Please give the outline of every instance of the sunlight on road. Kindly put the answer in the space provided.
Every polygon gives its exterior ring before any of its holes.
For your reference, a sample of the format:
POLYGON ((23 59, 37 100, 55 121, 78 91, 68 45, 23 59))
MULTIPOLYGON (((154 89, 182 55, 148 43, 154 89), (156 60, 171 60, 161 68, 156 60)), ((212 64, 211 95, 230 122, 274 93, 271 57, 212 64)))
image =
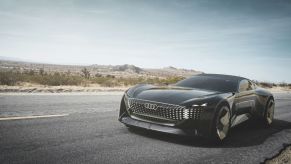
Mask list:
POLYGON ((0 118, 0 121, 17 120, 28 119, 43 118, 59 117, 62 117, 70 115, 68 114, 59 114, 57 115, 45 115, 31 116, 27 116, 11 117, 6 117, 0 118))

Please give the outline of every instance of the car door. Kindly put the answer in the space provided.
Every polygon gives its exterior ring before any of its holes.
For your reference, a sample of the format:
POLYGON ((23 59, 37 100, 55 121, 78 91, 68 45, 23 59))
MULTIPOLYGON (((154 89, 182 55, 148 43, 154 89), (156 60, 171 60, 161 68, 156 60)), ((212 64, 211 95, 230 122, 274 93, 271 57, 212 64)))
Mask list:
POLYGON ((236 100, 237 104, 236 105, 236 114, 239 115, 248 113, 252 113, 253 109, 254 111, 256 95, 255 93, 254 86, 249 80, 241 80, 241 81, 239 84, 238 95, 237 93, 236 100))

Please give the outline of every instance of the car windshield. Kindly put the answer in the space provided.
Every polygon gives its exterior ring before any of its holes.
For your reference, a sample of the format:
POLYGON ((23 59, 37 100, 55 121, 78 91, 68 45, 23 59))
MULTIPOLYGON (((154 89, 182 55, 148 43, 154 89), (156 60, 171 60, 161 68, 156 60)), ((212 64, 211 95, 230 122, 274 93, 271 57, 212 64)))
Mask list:
POLYGON ((236 80, 231 80, 219 78, 212 77, 198 76, 195 76, 188 78, 178 82, 179 83, 173 84, 176 86, 192 88, 196 88, 201 89, 210 90, 222 92, 236 92, 238 83, 236 80))

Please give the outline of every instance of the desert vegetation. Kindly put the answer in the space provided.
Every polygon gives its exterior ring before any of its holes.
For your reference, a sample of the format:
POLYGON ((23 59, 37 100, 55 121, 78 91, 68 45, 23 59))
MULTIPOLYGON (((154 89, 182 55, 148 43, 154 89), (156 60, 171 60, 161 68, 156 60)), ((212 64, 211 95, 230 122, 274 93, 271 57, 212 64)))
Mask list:
POLYGON ((172 84, 184 78, 182 77, 175 77, 177 76, 163 78, 153 77, 146 77, 142 76, 138 77, 117 77, 113 75, 103 75, 99 74, 91 75, 89 69, 83 68, 79 74, 73 74, 69 71, 64 73, 62 72, 56 72, 50 73, 46 72, 42 69, 38 70, 39 71, 30 70, 22 72, 10 70, 8 71, 0 71, 0 85, 4 85, 13 86, 18 85, 23 82, 51 86, 72 85, 81 86, 85 86, 91 84, 98 84, 101 86, 106 87, 127 86, 131 86, 139 83, 160 84, 172 84))
POLYGON ((259 86, 265 88, 270 88, 268 89, 273 88, 279 87, 284 88, 291 89, 291 83, 289 84, 284 82, 278 83, 265 82, 253 81, 259 86))
MULTIPOLYGON (((148 69, 136 67, 136 66, 127 64, 114 66, 110 65, 92 65, 88 66, 72 65, 61 65, 45 64, 21 62, 9 61, 0 61, 0 86, 22 86, 22 84, 50 86, 80 86, 85 87, 89 86, 112 87, 128 87, 139 83, 158 84, 156 85, 173 84, 182 79, 203 72, 192 70, 180 69, 173 67, 168 67, 160 69, 148 69)), ((264 82, 254 81, 258 86, 272 90, 279 88, 286 90, 291 90, 291 84, 285 83, 286 82, 278 83, 264 82)))

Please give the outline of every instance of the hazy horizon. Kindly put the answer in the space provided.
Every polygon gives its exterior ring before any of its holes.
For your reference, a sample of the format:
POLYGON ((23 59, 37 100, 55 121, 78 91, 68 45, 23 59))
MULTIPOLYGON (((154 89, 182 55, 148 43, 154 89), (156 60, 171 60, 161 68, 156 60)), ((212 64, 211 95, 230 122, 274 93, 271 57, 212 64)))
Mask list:
POLYGON ((137 1, 129 0, 120 1, 116 0, 92 1, 75 0, 69 1, 46 1, 30 0, 26 1, 0 0, 0 56, 37 62, 57 64, 75 64, 88 65, 92 64, 111 65, 131 64, 145 68, 159 68, 171 66, 179 68, 192 69, 210 73, 232 74, 262 81, 279 82, 291 82, 290 70, 291 66, 291 1, 256 0, 230 1, 225 0, 217 1, 178 1, 174 0, 164 1, 160 0, 156 1, 146 0, 137 1))

